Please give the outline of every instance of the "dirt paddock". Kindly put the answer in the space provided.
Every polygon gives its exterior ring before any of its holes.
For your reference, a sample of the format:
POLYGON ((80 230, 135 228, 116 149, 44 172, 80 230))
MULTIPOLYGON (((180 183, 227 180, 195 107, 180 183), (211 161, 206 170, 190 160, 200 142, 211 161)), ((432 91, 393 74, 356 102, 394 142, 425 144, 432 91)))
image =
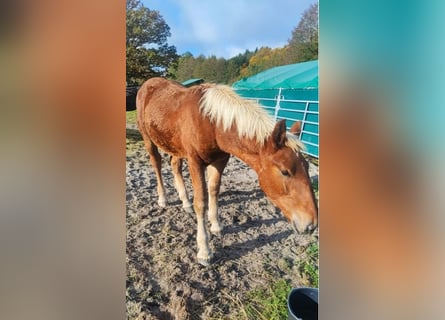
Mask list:
MULTIPOLYGON (((297 235, 259 188, 255 172, 242 162, 232 156, 223 175, 219 202, 219 216, 224 228, 221 236, 210 235, 209 242, 214 254, 212 264, 206 268, 196 263, 196 217, 185 212, 173 186, 173 177, 166 155, 162 164, 169 204, 167 208, 157 206, 156 179, 141 140, 127 132, 126 185, 127 269, 127 319, 232 319, 237 316, 244 295, 249 291, 266 287, 280 279, 285 279, 293 286, 307 286, 311 284, 302 270, 302 264, 306 258, 306 248, 311 244, 318 242, 318 229, 313 235, 297 235)), ((310 172, 314 184, 318 185, 318 167, 311 163, 310 172)), ((185 165, 184 175, 189 194, 193 195, 188 170, 185 165)))

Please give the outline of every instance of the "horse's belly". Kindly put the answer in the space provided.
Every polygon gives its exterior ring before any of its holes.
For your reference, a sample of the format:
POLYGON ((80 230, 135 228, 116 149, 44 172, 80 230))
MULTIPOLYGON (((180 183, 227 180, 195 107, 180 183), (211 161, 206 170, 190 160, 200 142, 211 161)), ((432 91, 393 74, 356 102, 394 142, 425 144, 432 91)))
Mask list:
POLYGON ((175 141, 176 138, 171 133, 167 131, 168 132, 150 132, 150 137, 156 146, 165 152, 171 155, 179 157, 185 157, 185 152, 179 143, 175 141))

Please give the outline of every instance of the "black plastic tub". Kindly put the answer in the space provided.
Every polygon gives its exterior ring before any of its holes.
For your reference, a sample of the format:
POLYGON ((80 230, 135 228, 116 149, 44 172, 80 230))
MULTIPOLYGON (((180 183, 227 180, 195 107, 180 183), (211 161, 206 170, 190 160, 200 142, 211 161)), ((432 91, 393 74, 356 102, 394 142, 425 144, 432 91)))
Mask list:
POLYGON ((288 297, 288 320, 314 320, 318 319, 318 288, 293 288, 288 297))

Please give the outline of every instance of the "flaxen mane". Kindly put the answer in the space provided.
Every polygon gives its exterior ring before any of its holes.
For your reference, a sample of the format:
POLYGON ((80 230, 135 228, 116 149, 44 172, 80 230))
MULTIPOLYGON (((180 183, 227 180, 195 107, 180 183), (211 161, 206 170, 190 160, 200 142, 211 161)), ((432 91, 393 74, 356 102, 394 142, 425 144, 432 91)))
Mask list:
MULTIPOLYGON (((207 85, 200 102, 200 112, 214 123, 221 125, 224 131, 229 130, 234 123, 238 131, 239 137, 255 138, 260 145, 264 145, 265 141, 271 135, 275 125, 274 119, 260 105, 253 101, 244 99, 237 95, 230 87, 223 85, 207 85)), ((287 138, 286 145, 296 152, 304 150, 304 145, 295 135, 288 133, 287 138)))

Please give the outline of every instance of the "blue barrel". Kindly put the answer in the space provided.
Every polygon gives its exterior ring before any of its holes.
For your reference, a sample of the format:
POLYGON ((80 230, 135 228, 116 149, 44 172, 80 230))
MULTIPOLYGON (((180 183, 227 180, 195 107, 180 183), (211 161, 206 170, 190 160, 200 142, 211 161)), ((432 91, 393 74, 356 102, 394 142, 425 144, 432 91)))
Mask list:
POLYGON ((288 297, 288 320, 318 320, 318 288, 293 288, 288 297))

